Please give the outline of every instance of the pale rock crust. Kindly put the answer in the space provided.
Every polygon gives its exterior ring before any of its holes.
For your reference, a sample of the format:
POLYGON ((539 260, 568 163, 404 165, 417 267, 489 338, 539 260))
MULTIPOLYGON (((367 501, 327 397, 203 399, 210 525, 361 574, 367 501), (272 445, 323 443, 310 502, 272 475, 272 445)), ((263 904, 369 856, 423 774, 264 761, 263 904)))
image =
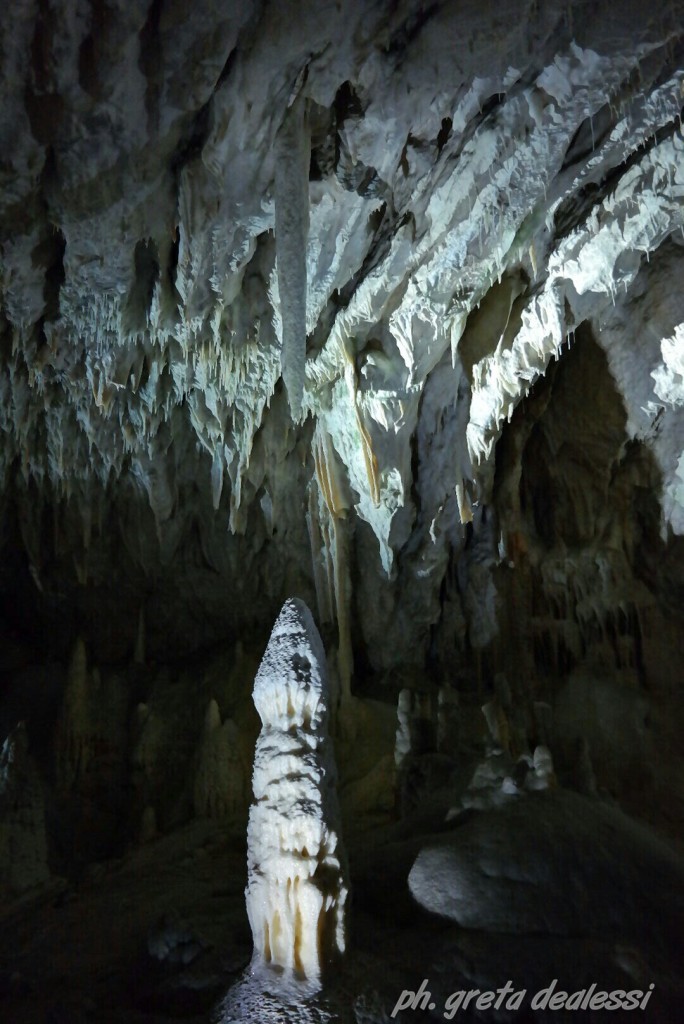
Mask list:
POLYGON ((287 974, 317 984, 330 959, 343 953, 346 945, 345 905, 348 891, 344 851, 341 843, 332 744, 328 734, 329 698, 324 650, 309 610, 301 600, 288 599, 278 617, 254 683, 253 698, 263 726, 255 750, 253 781, 254 801, 249 814, 247 910, 254 939, 254 962, 280 968, 287 974))
MULTIPOLYGON (((639 2, 599 3, 588 26, 573 0, 528 5, 524 18, 513 0, 496 7, 414 3, 341 5, 286 0, 275 8, 249 2, 217 14, 207 2, 166 12, 157 37, 137 13, 116 9, 106 34, 90 16, 52 19, 41 43, 44 67, 34 67, 33 14, 27 9, 0 30, 5 80, 2 138, 11 139, 0 207, 3 243, 0 474, 17 498, 23 543, 39 591, 51 569, 39 543, 43 502, 54 507, 55 555, 65 554, 80 585, 108 582, 109 540, 121 533, 129 562, 147 579, 157 567, 184 567, 189 524, 197 524, 203 561, 226 579, 279 535, 294 561, 308 559, 308 537, 334 532, 329 544, 310 545, 318 592, 333 584, 343 687, 350 676, 347 584, 351 522, 373 532, 376 577, 363 594, 366 619, 402 573, 421 593, 403 610, 404 655, 439 614, 439 587, 450 552, 492 498, 495 445, 505 425, 554 360, 564 357, 579 324, 591 323, 629 408, 628 435, 652 448, 662 473, 661 513, 663 534, 684 532, 684 454, 682 450, 681 301, 677 300, 683 217, 681 0, 663 6, 646 22, 639 2), (342 481, 344 517, 311 502, 309 535, 296 513, 316 473, 316 448, 322 435, 342 481), (646 265, 674 299, 648 325, 648 337, 622 338, 646 265), (313 435, 298 422, 308 414, 317 421, 313 435)), ((467 616, 483 609, 471 632, 477 650, 496 637, 491 560, 475 561, 467 582, 467 616)), ((164 628, 149 621, 147 651, 163 645, 164 628)))

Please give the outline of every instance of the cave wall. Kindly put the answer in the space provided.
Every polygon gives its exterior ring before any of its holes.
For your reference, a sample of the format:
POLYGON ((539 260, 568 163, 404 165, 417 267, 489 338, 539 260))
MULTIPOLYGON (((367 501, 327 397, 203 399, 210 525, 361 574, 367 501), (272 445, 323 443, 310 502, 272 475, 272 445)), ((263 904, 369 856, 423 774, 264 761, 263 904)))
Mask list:
MULTIPOLYGON (((477 706, 493 694, 503 673, 535 736, 534 703, 558 707, 560 770, 573 772, 577 706, 599 722, 599 695, 618 685, 616 721, 642 760, 675 747, 684 555, 684 302, 680 286, 684 232, 684 7, 679 1, 646 13, 638 2, 476 4, 251 2, 218 13, 213 5, 74 3, 64 8, 39 0, 18 5, 0 30, 3 93, 0 180, 0 478, 3 731, 27 715, 50 785, 74 650, 81 637, 113 726, 102 764, 85 785, 93 808, 107 792, 120 808, 101 829, 105 846, 123 818, 133 778, 135 813, 125 826, 133 835, 151 805, 161 829, 191 813, 191 788, 175 793, 198 751, 207 704, 215 698, 221 720, 249 721, 242 691, 284 598, 296 594, 312 607, 340 694, 382 698, 393 714, 402 687, 435 697, 447 685, 477 706), (165 721, 149 764, 137 751, 147 714, 165 721), (154 757, 172 761, 169 780, 155 779, 154 757), (220 687, 209 664, 215 655, 225 675, 220 687)), ((601 782, 622 796, 638 771, 598 723, 591 737, 601 782)), ((661 776, 643 783, 642 804, 668 800, 661 776)), ((377 760, 369 807, 387 781, 377 760)), ((388 734, 385 712, 378 710, 371 729, 388 734)))

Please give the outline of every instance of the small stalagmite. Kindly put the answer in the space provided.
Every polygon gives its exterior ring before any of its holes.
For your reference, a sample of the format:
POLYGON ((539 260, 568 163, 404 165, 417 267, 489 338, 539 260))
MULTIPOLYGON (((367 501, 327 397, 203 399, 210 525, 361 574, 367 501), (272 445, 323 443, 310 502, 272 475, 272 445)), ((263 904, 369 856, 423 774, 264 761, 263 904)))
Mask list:
POLYGON ((245 806, 244 793, 244 773, 238 750, 238 728, 231 718, 222 723, 218 704, 213 698, 208 704, 198 756, 198 761, 193 790, 194 813, 199 817, 218 818, 227 817, 242 810, 245 806))
POLYGON ((287 976, 319 983, 326 964, 345 950, 345 904, 348 891, 346 861, 340 838, 333 752, 328 732, 329 698, 324 649, 308 608, 301 600, 287 599, 276 622, 254 683, 253 699, 263 725, 256 745, 253 778, 254 799, 248 823, 248 882, 246 890, 247 911, 254 939, 254 961, 280 969, 287 976))
POLYGON ((84 640, 80 636, 76 641, 69 666, 67 681, 60 718, 58 723, 56 742, 58 788, 60 792, 69 792, 87 774, 93 754, 92 743, 93 730, 92 713, 92 680, 88 673, 87 654, 84 640))
POLYGON ((0 892, 16 894, 46 882, 50 875, 47 860, 47 843, 45 825, 45 810, 43 788, 38 771, 29 752, 29 742, 25 723, 21 722, 10 732, 0 750, 0 892))

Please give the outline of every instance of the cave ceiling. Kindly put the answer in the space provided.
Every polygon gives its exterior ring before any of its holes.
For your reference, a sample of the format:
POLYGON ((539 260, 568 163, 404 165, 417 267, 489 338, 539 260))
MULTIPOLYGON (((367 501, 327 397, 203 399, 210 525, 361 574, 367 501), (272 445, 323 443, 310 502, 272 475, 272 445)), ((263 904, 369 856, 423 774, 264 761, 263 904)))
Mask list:
MULTIPOLYGON (((245 2, 31 1, 11 3, 0 25, 2 88, 0 187, 0 470, 4 552, 0 588, 23 623, 32 616, 68 637, 86 621, 103 657, 123 657, 145 616, 150 648, 159 658, 270 625, 285 596, 302 595, 335 634, 341 676, 348 683, 354 654, 380 669, 406 658, 450 657, 437 625, 482 650, 499 628, 493 565, 514 565, 527 522, 526 558, 553 551, 556 567, 578 548, 593 553, 597 600, 622 605, 620 561, 646 566, 637 587, 676 595, 684 524, 684 3, 584 2, 245 2), (460 595, 459 607, 444 612, 451 583, 460 595), (657 545, 674 557, 652 564, 657 545)), ((547 594, 555 578, 546 558, 547 594)))

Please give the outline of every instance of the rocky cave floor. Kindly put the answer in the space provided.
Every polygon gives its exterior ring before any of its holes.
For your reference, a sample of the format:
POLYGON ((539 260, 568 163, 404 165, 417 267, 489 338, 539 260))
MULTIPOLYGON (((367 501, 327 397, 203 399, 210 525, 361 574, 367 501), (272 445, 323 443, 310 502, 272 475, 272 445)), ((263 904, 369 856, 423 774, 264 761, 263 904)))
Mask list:
MULTIPOLYGON (((117 858, 84 867, 77 878, 56 880, 4 907, 0 913, 0 1016, 8 1024, 157 1024, 243 1021, 368 1023, 449 1020, 445 1007, 450 993, 462 989, 496 990, 510 979, 516 990, 528 992, 519 1010, 458 1011, 456 1019, 520 1021, 603 1019, 605 1012, 531 1011, 531 996, 555 979, 570 993, 598 982, 598 989, 655 989, 649 1007, 636 1016, 649 1021, 676 1022, 684 995, 681 971, 684 930, 684 859, 676 835, 665 841, 605 800, 583 796, 562 787, 512 798, 502 806, 462 811, 446 823, 445 812, 458 801, 456 776, 467 779, 473 762, 452 774, 451 788, 423 794, 420 808, 399 821, 346 823, 352 891, 349 950, 343 966, 330 975, 325 996, 289 1006, 250 987, 248 967, 253 944, 245 911, 246 854, 245 821, 192 821, 117 858), (407 876, 419 850, 446 844, 462 852, 463 862, 430 880, 439 901, 449 870, 457 871, 465 902, 460 911, 488 926, 462 928, 421 908, 408 891, 407 876), (403 989, 417 990, 427 978, 434 1008, 392 1012, 403 989)), ((631 1019, 625 1011, 611 1014, 610 1019, 631 1019)))

